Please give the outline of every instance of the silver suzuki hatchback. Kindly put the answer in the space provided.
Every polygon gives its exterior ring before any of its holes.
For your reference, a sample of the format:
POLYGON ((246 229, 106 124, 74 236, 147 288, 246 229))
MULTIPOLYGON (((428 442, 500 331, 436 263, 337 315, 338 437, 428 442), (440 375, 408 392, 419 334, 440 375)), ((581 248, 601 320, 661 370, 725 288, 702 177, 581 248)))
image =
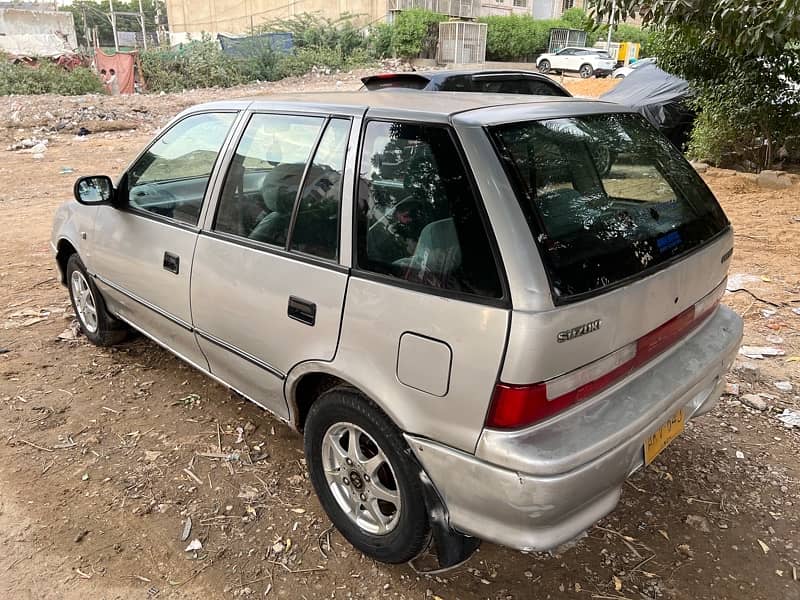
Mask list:
POLYGON ((574 538, 616 507, 624 479, 657 456, 689 420, 713 408, 742 337, 742 320, 721 304, 733 241, 731 227, 711 192, 677 150, 639 115, 617 105, 569 98, 409 92, 321 94, 205 104, 182 112, 139 156, 115 184, 106 176, 82 177, 75 185, 76 202, 65 203, 56 214, 51 245, 83 332, 96 345, 120 343, 130 326, 302 432, 311 481, 332 522, 353 545, 378 561, 401 562, 416 556, 432 538, 443 566, 461 561, 484 539, 518 549, 545 550, 574 538))

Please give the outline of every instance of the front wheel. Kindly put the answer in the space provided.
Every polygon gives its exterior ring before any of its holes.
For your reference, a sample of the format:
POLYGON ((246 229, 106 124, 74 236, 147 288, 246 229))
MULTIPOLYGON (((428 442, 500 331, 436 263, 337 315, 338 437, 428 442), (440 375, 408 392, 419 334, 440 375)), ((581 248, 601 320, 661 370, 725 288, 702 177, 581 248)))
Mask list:
POLYGON ((89 341, 98 346, 109 346, 123 341, 127 336, 127 329, 124 324, 114 318, 108 313, 103 299, 87 272, 79 256, 75 253, 70 256, 67 263, 66 280, 68 284, 72 306, 82 331, 89 341))
POLYGON ((538 69, 541 73, 546 74, 550 72, 551 68, 551 64, 547 59, 540 61, 539 66, 538 64, 538 69))
POLYGON ((589 64, 585 64, 580 67, 579 72, 581 78, 586 79, 592 77, 594 71, 593 67, 589 64))
POLYGON ((401 563, 412 559, 423 550, 428 541, 429 527, 419 469, 398 429, 380 410, 353 388, 338 387, 325 392, 311 407, 305 425, 305 453, 312 483, 323 507, 336 527, 351 544, 369 557, 388 563, 401 563))

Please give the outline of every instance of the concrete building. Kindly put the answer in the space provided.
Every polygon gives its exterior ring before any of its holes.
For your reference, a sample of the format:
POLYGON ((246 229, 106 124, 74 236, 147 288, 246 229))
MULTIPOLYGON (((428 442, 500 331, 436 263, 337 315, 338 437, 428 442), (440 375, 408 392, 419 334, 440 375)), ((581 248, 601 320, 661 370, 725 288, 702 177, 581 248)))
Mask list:
POLYGON ((304 13, 318 13, 329 18, 336 18, 345 13, 358 15, 364 24, 390 19, 394 12, 416 8, 423 8, 455 17, 472 18, 489 15, 530 14, 537 18, 558 18, 565 10, 574 6, 582 7, 585 0, 243 0, 166 0, 167 11, 171 36, 173 45, 185 41, 189 35, 196 38, 203 32, 240 34, 246 33, 270 20, 289 17, 304 13))
POLYGON ((12 56, 29 57, 56 57, 66 54, 72 54, 78 47, 73 17, 72 13, 50 10, 52 4, 45 10, 38 5, 12 4, 0 3, 0 51, 12 56))

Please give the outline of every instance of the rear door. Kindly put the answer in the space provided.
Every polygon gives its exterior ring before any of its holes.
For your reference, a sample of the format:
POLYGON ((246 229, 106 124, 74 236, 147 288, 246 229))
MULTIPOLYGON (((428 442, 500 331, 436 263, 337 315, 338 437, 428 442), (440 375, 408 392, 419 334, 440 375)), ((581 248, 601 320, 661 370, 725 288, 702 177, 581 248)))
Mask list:
POLYGON ((211 373, 284 419, 289 417, 282 389, 285 375, 294 365, 306 360, 331 360, 335 354, 348 274, 339 263, 339 216, 345 176, 344 168, 354 117, 346 116, 253 113, 236 145, 231 147, 227 172, 219 187, 216 211, 210 212, 198 240, 192 277, 192 314, 199 344, 209 361, 211 373))

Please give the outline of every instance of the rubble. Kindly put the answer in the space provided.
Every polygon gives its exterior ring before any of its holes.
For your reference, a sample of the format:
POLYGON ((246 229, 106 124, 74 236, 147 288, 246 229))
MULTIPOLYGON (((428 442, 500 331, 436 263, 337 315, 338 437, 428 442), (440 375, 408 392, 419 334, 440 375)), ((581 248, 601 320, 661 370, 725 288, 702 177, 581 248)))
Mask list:
POLYGON ((767 404, 765 400, 760 396, 755 394, 745 394, 739 397, 743 404, 749 407, 759 411, 763 411, 767 409, 767 404))

